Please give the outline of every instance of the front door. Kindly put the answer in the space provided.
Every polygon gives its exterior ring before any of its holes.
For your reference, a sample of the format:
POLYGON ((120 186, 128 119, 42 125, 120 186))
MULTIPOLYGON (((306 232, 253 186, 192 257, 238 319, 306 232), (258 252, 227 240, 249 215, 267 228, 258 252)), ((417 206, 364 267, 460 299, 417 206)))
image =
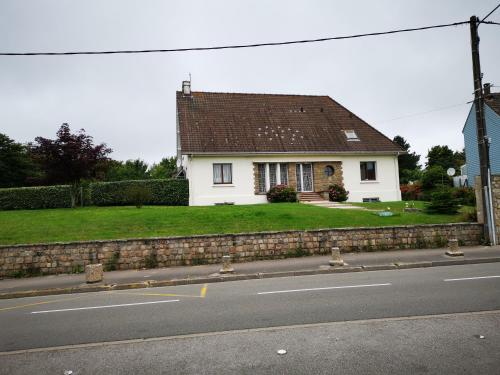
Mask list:
POLYGON ((313 180, 312 163, 302 163, 300 164, 296 164, 297 187, 297 191, 302 192, 313 192, 313 180))

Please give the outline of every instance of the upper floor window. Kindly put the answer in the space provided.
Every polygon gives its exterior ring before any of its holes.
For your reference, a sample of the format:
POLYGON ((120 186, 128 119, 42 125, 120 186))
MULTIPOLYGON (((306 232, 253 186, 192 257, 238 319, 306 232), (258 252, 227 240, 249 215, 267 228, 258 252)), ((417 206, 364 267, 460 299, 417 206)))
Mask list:
POLYGON ((361 181, 375 181, 376 179, 376 162, 374 161, 368 161, 366 162, 360 162, 361 181))
POLYGON ((344 132, 348 141, 359 141, 359 139, 355 131, 353 130, 344 130, 344 132))
POLYGON ((232 182, 232 164, 228 163, 217 163, 213 164, 213 183, 216 184, 231 184, 232 182))

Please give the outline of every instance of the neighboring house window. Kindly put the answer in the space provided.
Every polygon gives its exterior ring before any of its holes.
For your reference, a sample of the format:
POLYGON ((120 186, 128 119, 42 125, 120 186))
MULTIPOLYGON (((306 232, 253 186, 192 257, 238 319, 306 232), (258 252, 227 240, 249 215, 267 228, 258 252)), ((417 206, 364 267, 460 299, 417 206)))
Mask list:
POLYGON ((276 168, 276 163, 270 163, 269 166, 269 176, 270 188, 271 188, 277 185, 277 175, 276 171, 277 167, 276 168))
POLYGON ((232 164, 213 164, 213 183, 216 184, 231 184, 232 182, 232 164))
POLYGON ((284 163, 281 163, 280 166, 280 184, 284 185, 288 185, 288 164, 284 163))
POLYGON ((367 161, 369 162, 360 162, 360 166, 361 178, 362 181, 375 181, 376 179, 376 162, 372 161, 367 161))
POLYGON ((355 131, 353 130, 344 130, 344 132, 348 141, 359 141, 359 139, 355 131))
POLYGON ((267 189, 266 188, 266 165, 264 164, 258 164, 258 189, 259 193, 266 193, 267 189))

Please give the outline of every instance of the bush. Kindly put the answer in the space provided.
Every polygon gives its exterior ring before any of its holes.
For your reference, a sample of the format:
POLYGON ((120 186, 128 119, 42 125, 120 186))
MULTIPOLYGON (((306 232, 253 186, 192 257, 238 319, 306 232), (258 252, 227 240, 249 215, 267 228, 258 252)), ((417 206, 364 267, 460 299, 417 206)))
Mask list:
POLYGON ((477 212, 474 208, 473 210, 468 210, 464 212, 460 215, 460 221, 465 222, 477 222, 478 220, 477 216, 477 212))
POLYGON ((71 208, 71 187, 67 185, 59 185, 57 186, 25 187, 21 188, 14 188, 0 189, 0 210, 27 209, 60 208, 71 208))
POLYGON ((446 186, 451 186, 452 180, 447 174, 444 168, 440 166, 433 166, 426 169, 423 173, 421 181, 423 190, 426 191, 431 190, 437 187, 445 185, 446 186))
POLYGON ((348 197, 349 192, 345 190, 344 186, 339 185, 335 184, 334 185, 330 185, 328 189, 329 195, 329 199, 330 201, 341 202, 345 201, 349 198, 348 197))
POLYGON ((272 203, 287 202, 297 202, 297 194, 294 188, 286 185, 276 185, 270 189, 267 193, 267 200, 272 203))
POLYGON ((173 206, 188 205, 189 201, 189 193, 188 180, 178 179, 158 179, 154 180, 138 180, 92 183, 89 187, 92 204, 99 206, 136 205, 138 195, 129 193, 135 189, 143 189, 150 192, 143 195, 142 204, 153 205, 168 205, 173 206))
POLYGON ((400 188, 402 196, 402 200, 422 200, 423 196, 422 191, 422 186, 419 184, 402 184, 404 185, 400 185, 400 188))
POLYGON ((458 212, 459 206, 457 199, 454 198, 452 192, 453 189, 444 187, 438 189, 431 193, 430 197, 430 203, 427 208, 427 212, 432 214, 436 213, 443 214, 455 214, 458 212))
POLYGON ((128 188, 126 192, 127 199, 134 204, 137 208, 141 208, 146 202, 150 201, 152 196, 151 192, 148 187, 137 185, 133 185, 128 188))
POLYGON ((453 191, 453 197, 457 200, 459 204, 469 206, 475 206, 476 204, 476 200, 475 193, 473 188, 462 187, 460 188, 454 188, 453 191))

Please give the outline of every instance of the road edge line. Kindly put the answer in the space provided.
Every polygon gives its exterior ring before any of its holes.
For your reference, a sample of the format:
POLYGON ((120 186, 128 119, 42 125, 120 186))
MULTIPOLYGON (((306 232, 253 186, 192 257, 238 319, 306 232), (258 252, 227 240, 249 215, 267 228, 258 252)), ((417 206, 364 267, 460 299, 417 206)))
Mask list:
POLYGON ((242 274, 224 275, 184 279, 177 279, 119 284, 85 286, 65 288, 58 288, 35 290, 0 293, 0 299, 10 299, 54 295, 95 292, 135 289, 139 289, 182 285, 205 284, 222 282, 273 278, 314 275, 359 272, 367 272, 383 270, 393 270, 447 266, 492 263, 500 262, 500 257, 493 257, 491 258, 461 259, 431 261, 411 262, 407 263, 403 262, 377 265, 346 266, 315 269, 310 269, 291 271, 284 271, 264 273, 242 274))

